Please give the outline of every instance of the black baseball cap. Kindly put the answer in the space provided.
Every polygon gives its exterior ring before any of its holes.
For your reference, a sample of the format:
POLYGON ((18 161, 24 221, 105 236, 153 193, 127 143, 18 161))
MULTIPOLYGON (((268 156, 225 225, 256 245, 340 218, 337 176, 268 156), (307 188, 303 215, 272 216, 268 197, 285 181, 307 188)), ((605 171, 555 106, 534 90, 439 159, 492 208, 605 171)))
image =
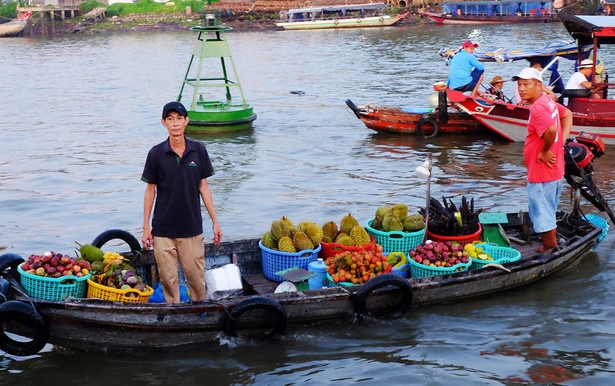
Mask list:
POLYGON ((180 104, 182 103, 175 101, 174 101, 167 103, 163 108, 162 114, 162 118, 165 119, 171 111, 175 111, 176 112, 181 116, 187 117, 188 115, 187 111, 183 104, 180 104))

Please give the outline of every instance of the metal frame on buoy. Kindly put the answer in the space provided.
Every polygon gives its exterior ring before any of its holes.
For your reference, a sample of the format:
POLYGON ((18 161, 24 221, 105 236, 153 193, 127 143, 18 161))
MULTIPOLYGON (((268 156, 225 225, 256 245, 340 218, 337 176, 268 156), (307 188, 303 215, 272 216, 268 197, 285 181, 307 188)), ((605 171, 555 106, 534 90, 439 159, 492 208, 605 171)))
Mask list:
POLYGON ((256 118, 256 114, 246 100, 227 41, 223 37, 224 33, 230 31, 231 27, 223 26, 218 23, 218 19, 214 13, 207 13, 205 17, 205 25, 190 28, 198 34, 197 39, 177 100, 186 106, 190 120, 187 132, 208 132, 238 130, 252 127, 252 123, 256 118), (233 99, 233 91, 238 92, 241 100, 233 99))

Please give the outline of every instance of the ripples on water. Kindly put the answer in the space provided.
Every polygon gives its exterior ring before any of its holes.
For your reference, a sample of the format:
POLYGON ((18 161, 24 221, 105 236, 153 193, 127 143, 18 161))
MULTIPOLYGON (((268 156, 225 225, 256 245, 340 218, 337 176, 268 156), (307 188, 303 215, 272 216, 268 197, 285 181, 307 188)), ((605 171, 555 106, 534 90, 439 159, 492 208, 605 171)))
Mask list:
MULTIPOLYGON (((358 104, 426 106, 434 82, 446 79, 449 70, 437 55, 438 48, 457 45, 467 37, 479 41, 482 47, 540 47, 550 40, 568 38, 561 25, 465 27, 407 26, 382 30, 232 33, 228 37, 245 91, 258 116, 253 130, 236 134, 195 137, 207 145, 217 173, 210 180, 219 217, 227 240, 261 235, 273 219, 287 214, 292 220, 337 221, 348 212, 365 222, 379 205, 403 202, 417 208, 425 203, 426 186, 414 176, 414 169, 431 153, 434 160, 433 196, 459 198, 462 194, 476 198, 477 206, 500 211, 515 211, 526 207, 522 144, 510 144, 489 136, 449 136, 428 140, 371 133, 343 104, 348 97, 358 104), (299 89, 306 95, 290 94, 299 89)), ((559 382, 604 385, 612 374, 614 306, 610 294, 614 276, 611 261, 613 240, 611 236, 578 267, 537 284, 506 293, 465 302, 418 309, 405 319, 351 324, 340 321, 321 323, 292 331, 285 341, 268 344, 240 343, 239 348, 213 347, 176 353, 104 355, 78 353, 51 347, 40 355, 24 359, 5 357, 0 361, 0 384, 73 383, 87 379, 91 385, 122 381, 151 385, 184 384, 376 384, 518 384, 559 382)), ((139 181, 147 150, 167 136, 159 122, 160 106, 176 97, 190 54, 194 34, 180 33, 0 40, 3 103, 0 124, 0 244, 23 256, 51 249, 71 253, 75 241, 87 242, 107 228, 125 228, 140 236, 144 184, 139 181)), ((608 196, 615 190, 612 172, 615 161, 608 155, 597 161, 596 175, 608 196)), ((515 63, 501 66, 487 63, 487 77, 497 74, 509 78, 527 64, 515 63)), ((611 52, 602 57, 608 68, 615 60, 611 52)), ((560 65, 560 71, 566 78, 572 71, 560 65)), ((504 91, 513 92, 509 82, 504 91)))

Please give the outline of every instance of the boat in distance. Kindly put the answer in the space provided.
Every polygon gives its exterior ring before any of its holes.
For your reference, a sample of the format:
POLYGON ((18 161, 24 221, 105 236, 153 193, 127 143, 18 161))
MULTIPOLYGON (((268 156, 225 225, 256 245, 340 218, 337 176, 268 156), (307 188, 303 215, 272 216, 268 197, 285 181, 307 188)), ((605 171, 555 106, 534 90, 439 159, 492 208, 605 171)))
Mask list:
POLYGON ((473 25, 488 24, 503 24, 526 23, 548 22, 557 21, 557 15, 553 12, 551 2, 506 0, 492 1, 480 1, 450 1, 442 3, 442 12, 437 12, 427 11, 420 14, 427 18, 432 22, 439 24, 473 25))
POLYGON ((0 24, 0 37, 8 37, 17 36, 22 33, 32 15, 32 12, 20 12, 17 17, 13 19, 6 23, 0 24))
MULTIPOLYGON (((16 267, 24 261, 20 256, 13 254, 0 255, 0 273, 4 282, 10 282, 6 301, 0 304, 0 317, 6 323, 0 323, 0 347, 13 355, 33 355, 48 343, 71 349, 108 352, 190 348, 219 342, 222 336, 250 337, 254 331, 264 331, 267 337, 282 335, 292 324, 297 327, 311 322, 335 319, 351 319, 357 316, 393 317, 405 314, 411 307, 455 301, 505 291, 543 279, 578 263, 597 243, 602 229, 576 215, 559 212, 557 230, 559 248, 546 254, 535 252, 541 244, 540 235, 533 232, 527 212, 500 214, 503 219, 500 224, 503 233, 522 256, 515 262, 437 276, 405 278, 396 274, 382 274, 361 285, 275 293, 279 283, 267 279, 263 273, 263 260, 258 239, 223 242, 220 246, 206 245, 206 268, 210 269, 233 263, 240 268, 243 289, 233 291, 222 291, 204 302, 168 303, 138 303, 67 297, 63 300, 47 300, 28 297, 20 283, 16 267), (16 342, 7 335, 7 329, 32 340, 16 342)), ((149 285, 157 283, 157 268, 152 251, 135 250, 123 254, 149 285)), ((110 230, 103 233, 117 235, 123 240, 130 240, 122 230, 110 230)))
POLYGON ((397 15, 390 15, 386 13, 387 5, 383 3, 369 3, 365 4, 351 4, 293 9, 280 12, 280 21, 275 24, 278 30, 332 29, 341 28, 383 27, 396 25, 408 16, 409 12, 397 15))

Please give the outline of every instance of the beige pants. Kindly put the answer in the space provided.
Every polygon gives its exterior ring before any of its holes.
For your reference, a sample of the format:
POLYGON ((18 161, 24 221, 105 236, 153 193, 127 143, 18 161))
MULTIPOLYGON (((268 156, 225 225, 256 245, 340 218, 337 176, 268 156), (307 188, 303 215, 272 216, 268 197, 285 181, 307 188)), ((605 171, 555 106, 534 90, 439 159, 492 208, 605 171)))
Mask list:
POLYGON ((180 295, 178 277, 179 262, 181 264, 187 279, 190 292, 191 301, 204 301, 206 298, 206 287, 204 274, 205 270, 204 251, 204 236, 202 234, 188 238, 176 238, 154 237, 154 252, 163 293, 166 302, 171 303, 180 303, 180 295))

